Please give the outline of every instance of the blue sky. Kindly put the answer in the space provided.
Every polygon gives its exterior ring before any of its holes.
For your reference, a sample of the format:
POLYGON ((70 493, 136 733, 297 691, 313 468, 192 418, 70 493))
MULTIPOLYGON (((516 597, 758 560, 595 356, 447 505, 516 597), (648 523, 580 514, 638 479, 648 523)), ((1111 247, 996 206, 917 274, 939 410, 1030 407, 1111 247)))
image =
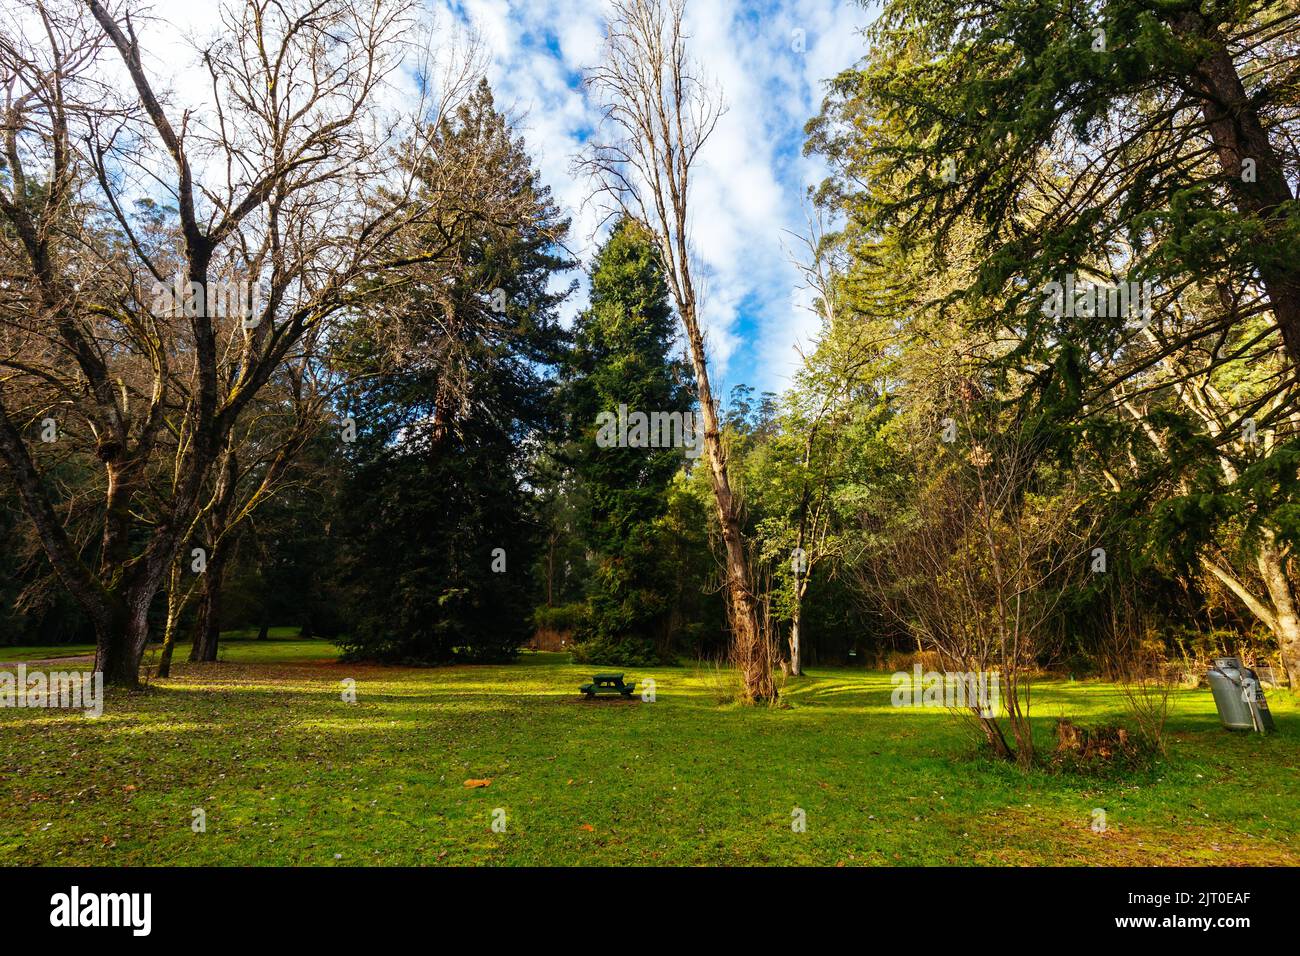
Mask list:
MULTIPOLYGON (((798 360, 796 344, 808 344, 818 327, 789 256, 798 244, 785 230, 805 230, 804 194, 825 175, 820 161, 802 156, 804 123, 819 110, 825 80, 855 62, 864 47, 860 32, 873 14, 851 0, 689 0, 688 23, 692 51, 706 76, 722 89, 728 109, 703 154, 692 188, 692 239, 703 267, 704 319, 716 380, 722 395, 738 381, 774 391, 785 387, 798 360)), ((570 175, 570 162, 591 134, 598 118, 580 83, 582 67, 594 64, 600 56, 604 3, 557 0, 431 0, 442 16, 472 27, 482 40, 487 72, 500 106, 513 116, 557 201, 574 217, 574 249, 587 261, 600 237, 594 233, 600 212, 585 203, 590 186, 570 175)), ((572 307, 582 306, 586 289, 572 307)))
MULTIPOLYGON (((736 382, 780 392, 799 362, 795 346, 810 344, 819 324, 805 305, 811 300, 789 258, 799 244, 787 231, 806 231, 805 194, 827 172, 819 159, 802 156, 804 123, 819 110, 827 79, 855 63, 865 49, 861 31, 874 15, 854 0, 688 0, 687 24, 692 52, 706 78, 721 89, 728 108, 701 156, 692 180, 692 234, 702 295, 702 317, 712 361, 715 392, 724 397, 736 382)), ((499 107, 509 114, 558 202, 573 219, 572 247, 588 263, 600 237, 595 232, 601 213, 586 202, 590 185, 571 176, 571 161, 594 131, 599 115, 581 87, 582 69, 599 61, 607 0, 418 0, 435 45, 456 46, 459 57, 464 34, 476 34, 480 45, 475 58, 492 83, 499 107)), ((211 84, 195 53, 197 39, 220 31, 219 5, 163 0, 152 8, 156 19, 141 19, 147 67, 172 91, 171 110, 207 111, 211 84)), ((386 94, 389 108, 400 111, 416 102, 416 63, 386 94)), ((570 302, 567 319, 585 304, 586 287, 570 302)))

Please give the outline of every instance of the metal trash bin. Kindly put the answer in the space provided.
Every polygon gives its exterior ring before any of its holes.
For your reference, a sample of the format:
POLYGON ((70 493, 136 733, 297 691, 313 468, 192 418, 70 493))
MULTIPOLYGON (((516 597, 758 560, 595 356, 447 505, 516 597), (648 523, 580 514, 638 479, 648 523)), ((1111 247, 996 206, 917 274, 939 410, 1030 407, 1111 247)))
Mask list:
POLYGON ((1216 659, 1207 676, 1221 721, 1227 729, 1266 733, 1274 731, 1274 724, 1266 702, 1263 689, 1254 671, 1243 667, 1239 659, 1230 657, 1216 659))

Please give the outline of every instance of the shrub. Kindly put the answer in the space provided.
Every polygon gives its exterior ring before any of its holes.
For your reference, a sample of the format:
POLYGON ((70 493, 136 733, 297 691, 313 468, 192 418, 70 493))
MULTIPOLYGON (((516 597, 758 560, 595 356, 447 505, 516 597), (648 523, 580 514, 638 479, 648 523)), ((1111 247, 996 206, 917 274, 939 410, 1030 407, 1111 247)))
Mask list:
POLYGON ((604 637, 592 637, 574 645, 572 653, 574 662, 621 666, 651 666, 661 663, 653 647, 640 640, 621 641, 604 637))
POLYGON ((535 609, 533 616, 533 624, 536 629, 561 632, 573 632, 584 624, 587 614, 586 606, 581 602, 574 602, 569 604, 553 606, 541 606, 535 609))

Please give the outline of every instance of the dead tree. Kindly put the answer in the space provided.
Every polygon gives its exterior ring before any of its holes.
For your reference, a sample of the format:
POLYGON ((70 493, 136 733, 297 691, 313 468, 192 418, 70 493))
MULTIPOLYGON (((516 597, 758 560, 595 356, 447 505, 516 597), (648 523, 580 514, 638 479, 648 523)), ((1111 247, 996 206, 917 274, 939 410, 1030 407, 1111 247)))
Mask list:
POLYGON ((717 410, 712 394, 689 237, 688 202, 691 170, 724 109, 720 99, 698 78, 688 57, 683 29, 684 0, 614 0, 601 64, 587 71, 586 82, 601 103, 604 133, 577 162, 577 168, 591 177, 599 194, 609 201, 611 215, 624 213, 645 225, 654 236, 678 314, 684 327, 705 429, 704 445, 724 550, 728 612, 733 634, 733 656, 742 674, 744 698, 751 701, 775 699, 777 691, 773 675, 774 646, 761 621, 742 526, 740 502, 733 493, 717 410))

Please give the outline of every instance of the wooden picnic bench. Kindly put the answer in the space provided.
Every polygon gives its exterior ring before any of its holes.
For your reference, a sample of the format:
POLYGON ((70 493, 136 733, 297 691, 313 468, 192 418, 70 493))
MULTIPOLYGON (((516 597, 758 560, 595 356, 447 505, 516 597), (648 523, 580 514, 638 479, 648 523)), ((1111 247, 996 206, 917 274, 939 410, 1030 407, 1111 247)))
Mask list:
POLYGON ((623 673, 601 673, 593 676, 592 682, 581 686, 580 690, 588 699, 592 699, 601 694, 608 695, 618 694, 625 698, 630 698, 635 688, 635 680, 625 683, 623 673))

